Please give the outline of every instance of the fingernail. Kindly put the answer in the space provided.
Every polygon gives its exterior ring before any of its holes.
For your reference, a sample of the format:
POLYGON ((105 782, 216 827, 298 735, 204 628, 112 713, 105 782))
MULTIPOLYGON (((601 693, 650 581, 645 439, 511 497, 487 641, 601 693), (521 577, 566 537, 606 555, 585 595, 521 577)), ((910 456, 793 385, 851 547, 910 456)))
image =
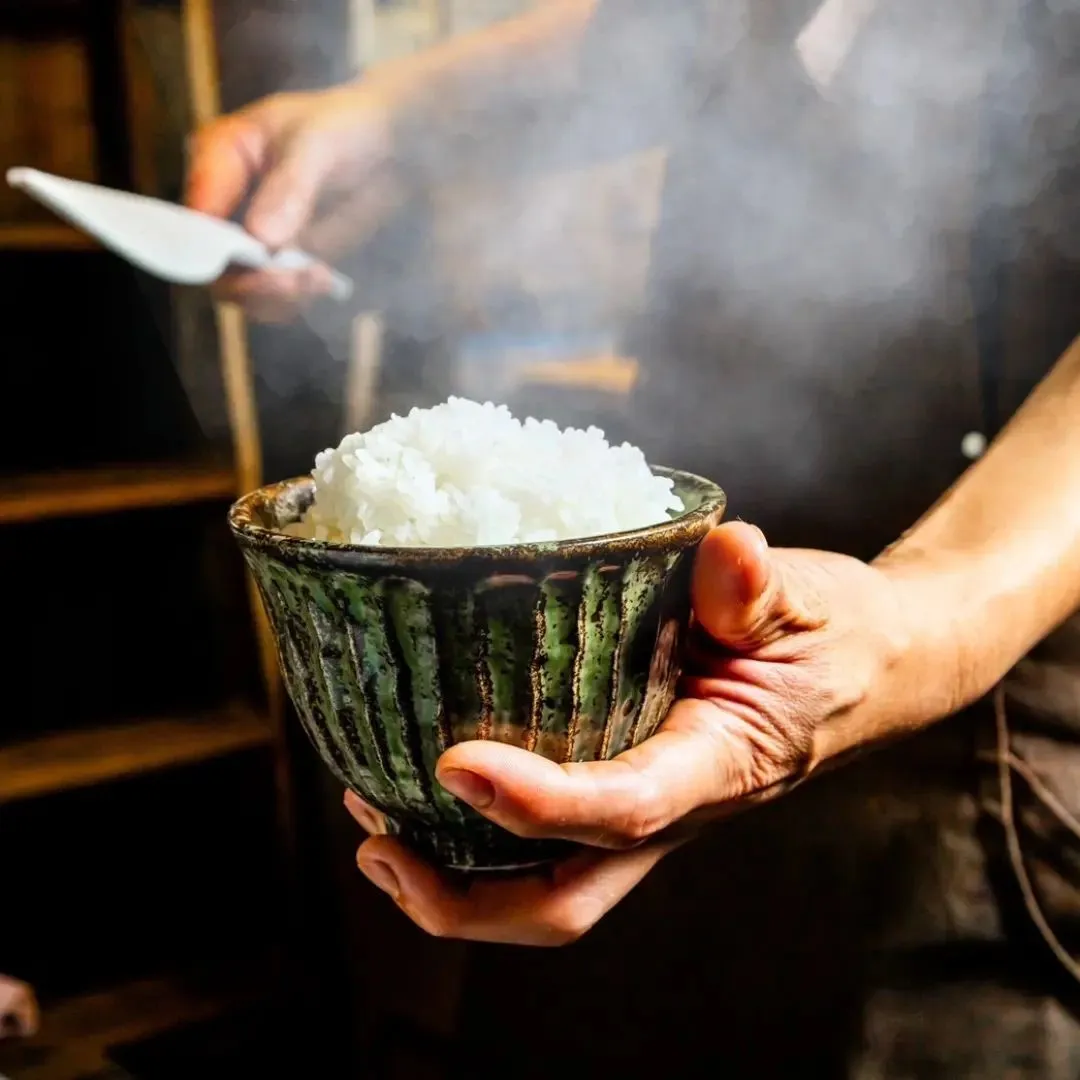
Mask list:
POLYGON ((477 809, 485 809, 494 802, 496 795, 495 787, 485 778, 469 771, 458 769, 450 769, 440 774, 439 783, 453 795, 477 809))
POLYGON ((358 864, 360 869, 370 881, 396 901, 400 898, 400 886, 396 875, 389 865, 380 861, 370 860, 358 864))
POLYGON ((350 798, 347 793, 345 800, 345 805, 348 813, 362 828, 370 834, 376 832, 378 825, 377 815, 367 805, 354 798, 350 798))

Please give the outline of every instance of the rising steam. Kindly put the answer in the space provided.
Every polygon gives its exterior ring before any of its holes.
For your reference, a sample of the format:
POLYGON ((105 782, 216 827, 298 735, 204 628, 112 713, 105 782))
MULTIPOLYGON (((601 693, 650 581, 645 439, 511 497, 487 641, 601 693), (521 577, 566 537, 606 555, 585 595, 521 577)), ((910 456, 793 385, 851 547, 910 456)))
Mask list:
MULTIPOLYGON (((461 337, 475 331, 592 332, 630 343, 657 381, 669 356, 683 353, 671 371, 668 428, 685 440, 705 394, 714 396, 731 439, 794 489, 829 463, 828 414, 840 394, 879 377, 871 360, 845 368, 843 353, 871 355, 919 326, 970 322, 969 239, 988 200, 1007 211, 1021 211, 1053 181, 1073 140, 1080 111, 1080 82, 1054 66, 1054 43, 1032 32, 1017 0, 816 0, 691 3, 685 0, 612 0, 602 8, 586 48, 579 87, 570 97, 510 103, 495 146, 488 116, 444 117, 477 150, 473 172, 440 181, 438 162, 424 162, 430 232, 420 243, 415 228, 387 240, 376 264, 386 270, 369 294, 396 331, 452 355, 461 337), (557 173, 651 147, 673 150, 660 170, 630 172, 582 220, 582 189, 557 173), (784 383, 760 391, 739 364, 756 349, 787 364, 784 383), (800 434, 805 452, 781 457, 759 436, 763 417, 800 434), (987 130, 1005 134, 996 158, 987 157, 987 130), (716 330, 732 344, 727 356, 716 356, 716 330)), ((1080 21, 1079 0, 1045 0, 1059 26, 1080 21)), ((653 443, 674 464, 687 464, 674 436, 653 443)), ((917 420, 920 403, 893 401, 897 416, 917 420)), ((1035 223, 1050 239, 1058 236, 1053 222, 1035 223)))

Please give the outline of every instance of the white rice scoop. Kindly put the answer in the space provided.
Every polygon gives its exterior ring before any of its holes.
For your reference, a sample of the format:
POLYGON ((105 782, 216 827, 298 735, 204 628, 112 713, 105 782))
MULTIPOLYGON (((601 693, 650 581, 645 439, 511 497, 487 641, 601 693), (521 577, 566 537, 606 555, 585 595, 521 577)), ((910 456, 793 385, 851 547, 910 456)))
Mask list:
MULTIPOLYGON (((59 177, 28 168, 11 168, 6 175, 8 185, 21 190, 79 229, 93 236, 106 247, 147 273, 178 285, 207 285, 215 282, 231 265, 251 269, 299 270, 318 263, 316 259, 294 248, 273 252, 238 225, 160 200, 59 177)), ((341 302, 352 296, 352 281, 334 271, 332 297, 341 302)))

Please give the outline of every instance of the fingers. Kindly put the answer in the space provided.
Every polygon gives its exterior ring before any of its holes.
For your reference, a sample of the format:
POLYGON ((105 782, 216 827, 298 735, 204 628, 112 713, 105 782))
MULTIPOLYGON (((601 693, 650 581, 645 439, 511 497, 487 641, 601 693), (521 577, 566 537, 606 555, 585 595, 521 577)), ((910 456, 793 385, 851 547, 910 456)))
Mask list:
POLYGON ((315 300, 330 295, 333 289, 333 279, 330 269, 321 265, 315 265, 296 271, 274 271, 270 272, 236 271, 225 274, 214 285, 212 291, 216 301, 240 304, 248 317, 256 321, 269 324, 294 322, 315 300))
POLYGON ((742 792, 746 752, 726 726, 723 711, 707 701, 679 702, 656 735, 611 761, 559 765, 525 750, 489 742, 470 742, 453 747, 442 756, 437 768, 437 780, 453 794, 517 836, 529 838, 559 838, 607 848, 628 848, 652 837, 697 808, 742 792))
POLYGON ((766 627, 779 590, 777 578, 764 535, 753 526, 738 522, 718 526, 706 536, 697 552, 692 582, 692 598, 696 620, 716 642, 737 648, 750 639, 756 639, 766 627))
POLYGON ((408 201, 409 194, 401 180, 387 171, 375 173, 358 185, 357 189, 317 216, 308 224, 301 235, 301 246, 306 250, 329 262, 333 262, 342 256, 362 246, 408 201))
POLYGON ((38 1032, 40 1021, 39 1009, 34 994, 27 988, 26 995, 16 1003, 15 1015, 19 1032, 23 1037, 30 1037, 38 1032))
MULTIPOLYGON (((390 143, 386 103, 369 95, 370 100, 349 91, 277 95, 206 126, 193 137, 186 195, 187 205, 210 215, 235 218, 246 199, 251 199, 243 218, 246 229, 270 248, 303 247, 325 263, 341 257, 373 233, 407 198, 399 178, 391 175, 389 163, 390 143)), ((263 323, 292 323, 316 299, 334 292, 334 279, 325 265, 298 273, 266 272, 229 273, 214 286, 217 300, 239 304, 248 316, 263 323)))
POLYGON ((253 197, 244 224, 251 234, 273 249, 293 244, 312 218, 320 195, 334 166, 336 151, 327 133, 314 129, 291 138, 282 150, 280 158, 269 168, 253 197))
POLYGON ((249 108, 213 122, 196 133, 191 142, 191 155, 185 200, 192 208, 217 217, 231 217, 248 194, 253 194, 244 225, 257 238, 273 249, 292 243, 312 217, 316 203, 340 154, 333 130, 298 122, 314 108, 309 100, 297 96, 283 95, 266 99, 249 108))
MULTIPOLYGON (((265 324, 286 324, 296 321, 315 301, 333 295, 335 285, 333 273, 326 264, 315 264, 296 271, 234 271, 222 276, 213 287, 214 296, 220 302, 237 303, 249 318, 265 324)), ((400 186, 391 184, 388 177, 378 177, 361 192, 342 201, 306 224, 297 245, 327 261, 333 261, 366 241, 403 203, 406 197, 400 186)))
POLYGON ((714 641, 730 649, 743 652, 761 648, 790 633, 816 628, 822 621, 808 610, 806 600, 785 576, 784 565, 771 553, 763 533, 754 526, 739 521, 718 526, 707 535, 697 551, 692 583, 692 596, 695 619, 714 641))
POLYGON ((383 835, 387 832, 385 817, 379 812, 365 802, 352 791, 346 790, 344 798, 344 805, 350 814, 369 835, 383 835))
POLYGON ((227 218, 232 216, 267 163, 271 144, 277 130, 272 109, 261 107, 224 117, 199 130, 191 139, 189 167, 184 202, 191 208, 216 217, 227 218))
MULTIPOLYGON (((248 216, 248 229, 273 248, 287 244, 306 223, 329 165, 320 140, 310 136, 288 140, 288 130, 300 106, 297 99, 284 96, 267 99, 248 109, 221 119, 198 131, 191 141, 191 157, 185 200, 192 208, 220 218, 232 217, 251 190, 258 185, 248 216), (280 142, 289 143, 289 148, 277 165, 272 164, 280 142)), ((332 277, 328 267, 316 266, 293 272, 235 272, 224 275, 213 287, 216 300, 240 304, 251 319, 268 324, 293 322, 314 299, 332 293, 332 277)))
POLYGON ((388 894, 419 927, 436 936, 484 942, 552 947, 566 944, 581 937, 647 875, 675 845, 658 845, 618 854, 589 852, 552 868, 547 874, 488 880, 477 874, 465 888, 456 886, 392 838, 379 836, 365 843, 358 852, 358 866, 372 882, 388 894))
POLYGON ((37 1032, 40 1021, 39 1010, 33 990, 25 984, 0 975, 0 1038, 13 1034, 28 1038, 37 1032))

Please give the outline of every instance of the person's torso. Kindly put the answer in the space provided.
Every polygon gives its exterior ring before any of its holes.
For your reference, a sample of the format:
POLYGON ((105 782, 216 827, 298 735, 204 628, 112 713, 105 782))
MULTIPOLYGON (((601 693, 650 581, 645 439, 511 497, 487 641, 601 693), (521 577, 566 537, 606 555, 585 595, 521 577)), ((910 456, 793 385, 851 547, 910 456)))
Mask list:
MULTIPOLYGON (((830 547, 870 557, 917 517, 970 465, 968 433, 984 433, 985 419, 972 284, 972 245, 980 223, 981 171, 986 170, 986 89, 1001 62, 1004 19, 977 20, 971 3, 950 4, 948 17, 932 14, 940 5, 918 3, 902 7, 882 0, 825 93, 814 87, 794 50, 791 24, 755 47, 754 59, 718 85, 677 140, 670 158, 661 222, 653 243, 649 296, 631 342, 646 375, 636 402, 634 433, 654 460, 707 470, 727 488, 733 512, 760 522, 778 543, 830 547)), ((1033 386, 1057 357, 1049 343, 1042 351, 1022 350, 1025 388, 1033 386)))
MULTIPOLYGON (((696 4, 675 0, 683 43, 656 53, 670 56, 707 31, 695 8, 752 14, 758 41, 733 62, 731 25, 721 33, 716 86, 679 88, 701 112, 678 136, 670 159, 648 293, 628 343, 645 374, 624 430, 655 461, 705 472, 728 490, 732 515, 761 524, 775 544, 821 546, 870 558, 929 508, 970 464, 971 432, 989 436, 1045 374, 1080 327, 1074 313, 1080 263, 1063 239, 1080 218, 1080 184, 1070 174, 1080 155, 1064 87, 1077 79, 1067 52, 1017 33, 1018 1, 880 0, 825 94, 813 87, 791 47, 815 3, 696 4), (1052 175, 1032 176, 1029 135, 1039 115, 1041 146, 1057 145, 1052 175)), ((730 1076, 846 1075, 868 988, 888 978, 893 956, 914 957, 964 984, 967 999, 1004 977, 1016 925, 1002 905, 1002 832, 997 826, 993 726, 979 709, 730 822, 667 863, 569 957, 504 958, 518 982, 505 1022, 557 999, 560 1014, 589 1017, 559 1034, 557 1056, 600 1061, 629 1075, 653 1052, 677 1072, 719 1062, 730 1076)), ((1080 618, 1026 659, 1010 679, 1009 709, 1026 736, 1038 731, 1037 776, 1080 815, 1080 618)), ((1016 781, 1042 865, 1036 883, 1059 929, 1080 893, 1080 843, 1055 830, 1016 781)), ((997 1058, 979 1054, 994 1041, 945 1019, 953 1046, 939 1045, 947 1076, 1003 1077, 1026 1041, 1013 1038, 997 1058)), ((483 953, 476 961, 477 986, 500 979, 502 953, 483 953)), ((888 1012, 865 1048, 869 1061, 899 1030, 888 1012)), ((484 1047, 513 1043, 485 1010, 484 1047)), ((1077 17, 1058 4, 1055 29, 1066 37, 1077 17)), ((926 1059, 935 1054, 925 1016, 919 1017, 926 1059)), ((632 0, 614 0, 608 7, 620 19, 632 0)), ((1036 1066, 1009 1076, 1057 1076, 1036 1066)))

